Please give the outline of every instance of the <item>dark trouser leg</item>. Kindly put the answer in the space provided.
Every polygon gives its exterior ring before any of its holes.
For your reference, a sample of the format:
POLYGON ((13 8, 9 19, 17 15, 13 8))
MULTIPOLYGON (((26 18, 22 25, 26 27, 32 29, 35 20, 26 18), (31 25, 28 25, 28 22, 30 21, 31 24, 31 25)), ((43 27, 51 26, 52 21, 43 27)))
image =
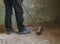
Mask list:
POLYGON ((5 6, 5 24, 7 31, 11 31, 12 27, 11 17, 12 13, 12 5, 10 1, 11 0, 4 0, 5 6))
POLYGON ((19 0, 14 0, 13 3, 13 8, 14 6, 16 16, 17 26, 19 30, 20 31, 24 30, 22 28, 24 27, 23 22, 23 10, 21 5, 22 4, 17 1, 19 0))

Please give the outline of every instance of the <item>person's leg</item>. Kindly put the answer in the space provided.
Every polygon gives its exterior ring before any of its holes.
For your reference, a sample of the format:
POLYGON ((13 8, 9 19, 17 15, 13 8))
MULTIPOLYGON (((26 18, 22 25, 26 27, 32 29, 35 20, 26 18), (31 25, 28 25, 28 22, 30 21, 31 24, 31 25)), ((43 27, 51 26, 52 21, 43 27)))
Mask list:
POLYGON ((26 34, 28 31, 26 30, 24 25, 23 24, 23 9, 21 5, 20 0, 14 0, 13 2, 13 6, 15 10, 16 19, 17 23, 17 26, 19 30, 19 32, 22 32, 24 29, 26 34))
POLYGON ((5 6, 5 25, 7 32, 8 32, 12 31, 12 23, 11 19, 12 17, 11 18, 12 14, 12 5, 10 0, 4 0, 5 6))
POLYGON ((13 0, 13 5, 15 12, 16 19, 17 23, 17 27, 19 30, 20 31, 24 30, 20 28, 24 27, 23 22, 23 10, 21 4, 17 1, 19 0, 13 0))

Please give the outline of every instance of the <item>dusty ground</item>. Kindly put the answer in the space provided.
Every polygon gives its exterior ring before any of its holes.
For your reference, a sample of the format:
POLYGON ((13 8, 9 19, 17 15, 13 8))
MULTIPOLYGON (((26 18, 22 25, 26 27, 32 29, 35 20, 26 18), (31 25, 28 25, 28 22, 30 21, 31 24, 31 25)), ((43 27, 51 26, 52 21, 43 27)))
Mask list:
MULTIPOLYGON (((59 25, 57 26, 52 26, 44 27, 43 33, 40 35, 39 36, 35 34, 36 27, 26 27, 30 29, 31 29, 31 34, 23 35, 14 34, 10 35, 5 34, 6 31, 5 30, 4 26, 0 26, 0 31, 1 35, 0 33, 0 39, 5 39, 3 41, 5 42, 3 43, 10 44, 60 44, 60 26, 59 25)), ((16 28, 15 27, 15 29, 16 29, 16 28)))

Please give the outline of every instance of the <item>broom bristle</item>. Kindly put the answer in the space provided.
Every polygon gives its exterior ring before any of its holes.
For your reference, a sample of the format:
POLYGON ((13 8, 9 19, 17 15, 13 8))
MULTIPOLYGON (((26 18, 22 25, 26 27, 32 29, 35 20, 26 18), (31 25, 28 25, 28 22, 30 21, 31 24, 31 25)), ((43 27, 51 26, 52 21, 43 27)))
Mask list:
POLYGON ((39 26, 36 33, 38 35, 42 34, 42 28, 43 30, 42 26, 39 26))

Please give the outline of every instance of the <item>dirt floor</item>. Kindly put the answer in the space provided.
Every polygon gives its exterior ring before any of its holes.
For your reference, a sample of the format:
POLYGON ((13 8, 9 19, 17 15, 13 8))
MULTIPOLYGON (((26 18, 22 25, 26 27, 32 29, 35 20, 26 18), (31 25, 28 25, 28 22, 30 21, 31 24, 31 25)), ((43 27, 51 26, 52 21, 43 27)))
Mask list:
MULTIPOLYGON (((23 35, 14 34, 10 35, 12 36, 12 39, 9 39, 9 40, 8 44, 17 44, 16 40, 17 42, 18 40, 18 44, 60 44, 60 25, 57 26, 57 25, 52 26, 52 25, 44 27, 43 26, 43 31, 41 35, 39 35, 39 36, 35 34, 36 32, 36 27, 25 27, 31 29, 31 34, 23 35)), ((3 37, 6 36, 5 31, 6 33, 5 28, 4 26, 0 26, 0 37, 3 36, 3 37)), ((14 27, 16 30, 15 26, 14 27)), ((8 36, 7 38, 9 38, 8 36)))

